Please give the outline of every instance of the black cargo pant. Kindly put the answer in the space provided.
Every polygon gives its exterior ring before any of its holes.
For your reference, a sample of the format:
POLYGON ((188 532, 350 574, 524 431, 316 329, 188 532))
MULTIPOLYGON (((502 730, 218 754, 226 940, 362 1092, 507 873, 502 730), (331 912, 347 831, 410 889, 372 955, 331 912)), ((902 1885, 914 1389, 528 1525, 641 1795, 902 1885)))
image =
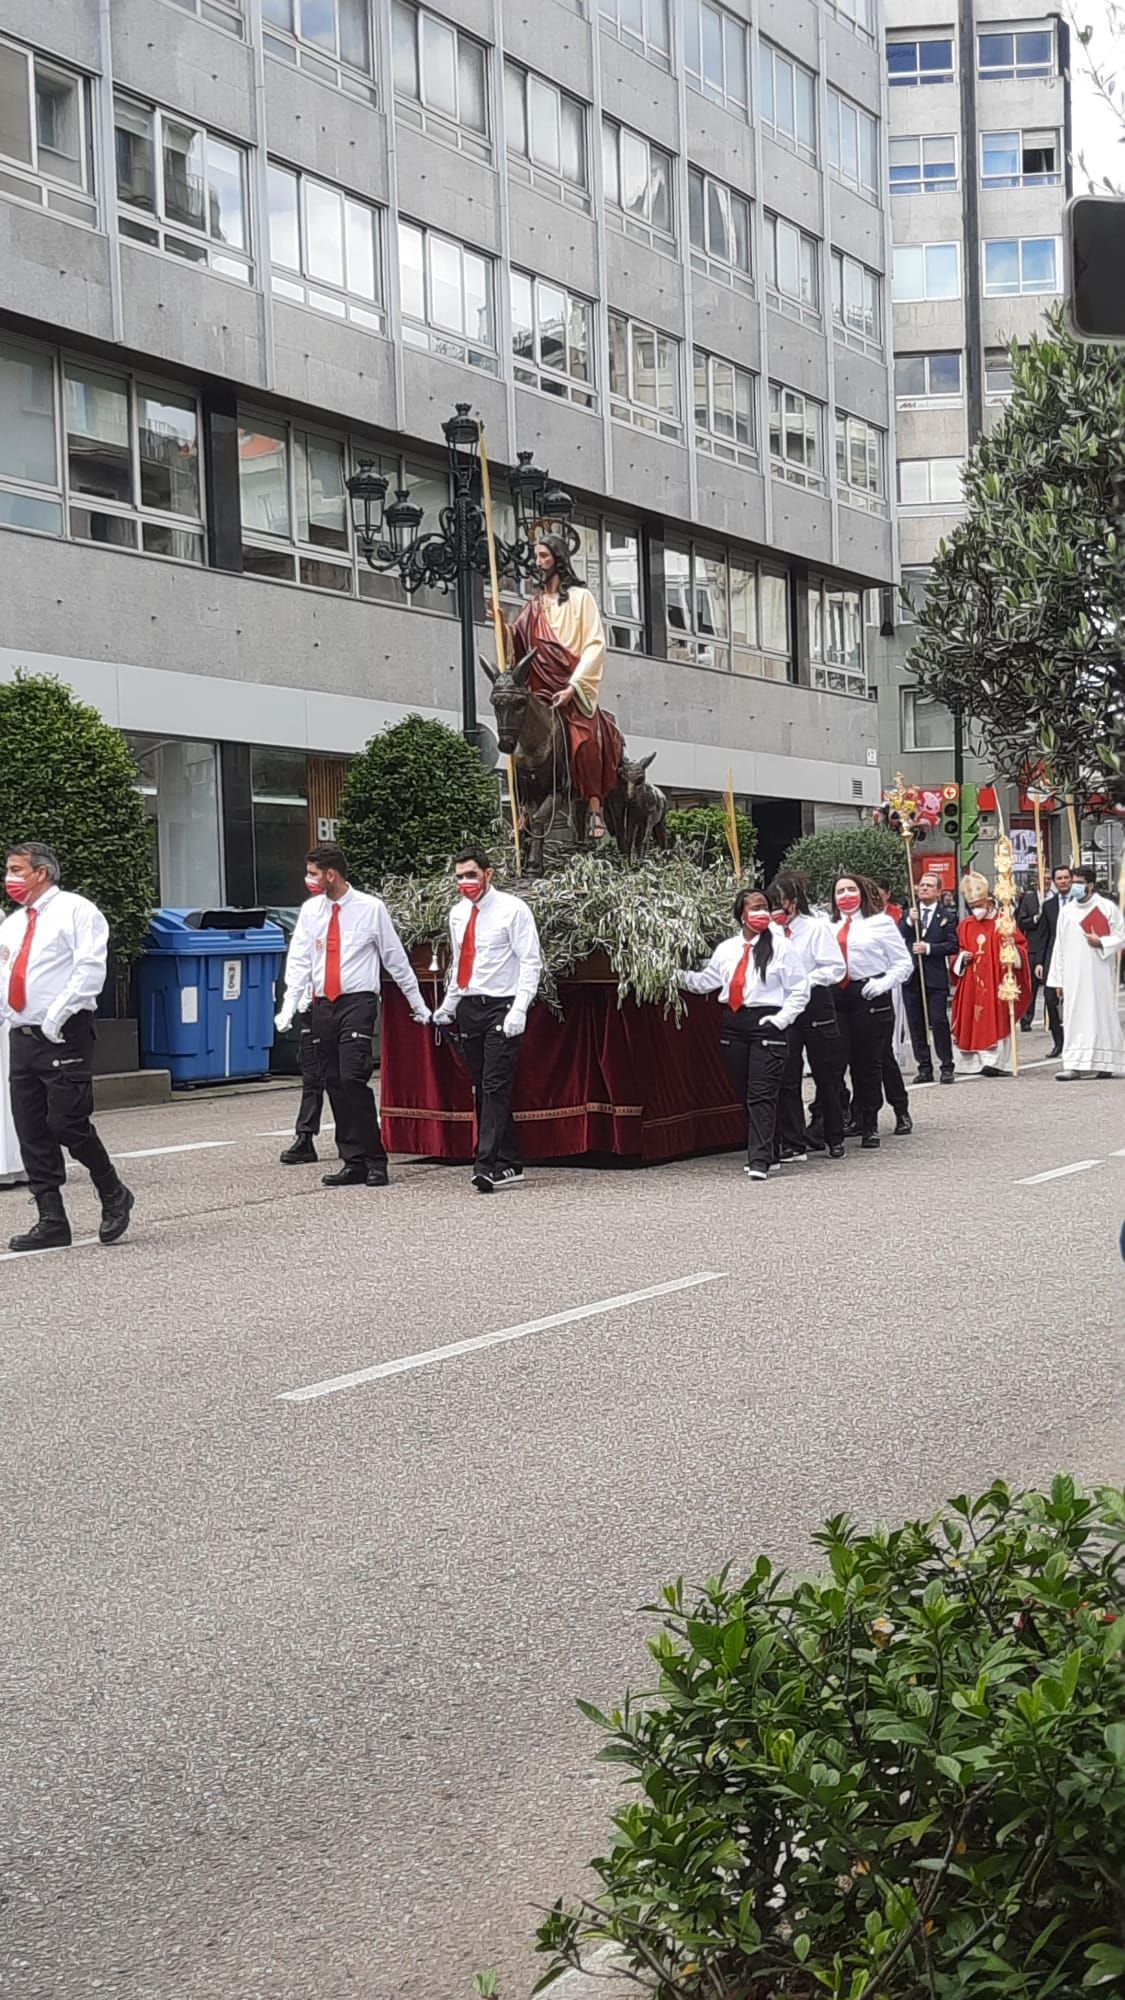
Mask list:
POLYGON ((836 989, 836 1000, 845 1064, 850 1070, 854 1121, 864 1135, 877 1132, 887 1058, 891 1055, 894 1019, 893 1002, 890 992, 867 999, 863 997, 860 983, 854 982, 836 989))
POLYGON ((322 1078, 334 1113, 336 1146, 344 1164, 358 1168, 370 1165, 386 1168, 387 1157, 381 1136, 379 1116, 370 1083, 374 1068, 374 1036, 379 1003, 375 992, 346 993, 333 1001, 321 997, 313 1001, 311 1031, 322 1078))
POLYGON ((86 1167, 103 1202, 117 1193, 121 1183, 104 1145, 91 1122, 93 1107, 92 1063, 95 1037, 94 1016, 84 1009, 65 1022, 62 1043, 51 1042, 38 1027, 14 1026, 10 1034, 10 1094, 12 1115, 32 1195, 61 1191, 67 1177, 62 1149, 86 1167))
POLYGON ((504 1168, 519 1168, 522 1163, 511 1109, 522 1037, 506 1037, 502 1031, 503 1019, 514 1003, 514 997, 498 998, 469 994, 458 1002, 456 1023, 460 1049, 473 1083, 477 1125, 475 1169, 488 1175, 504 1168))
POLYGON ((310 1022, 300 1029, 298 1048, 298 1062, 302 1083, 302 1089, 295 1128, 296 1137, 312 1139, 319 1134, 326 1086, 321 1056, 310 1022))
POLYGON ((778 1101, 791 1050, 787 1030, 763 1025, 763 1016, 774 1011, 768 1007, 742 1008, 735 1012, 728 1008, 723 1009, 720 1038, 722 1053, 739 1101, 745 1105, 748 1119, 747 1164, 767 1171, 773 1160, 778 1101))
POLYGON ((843 1144, 844 1132, 842 1092, 843 1047, 830 988, 817 988, 808 1006, 789 1030, 790 1050, 780 1097, 780 1139, 783 1147, 804 1153, 807 1141, 803 1099, 803 1059, 806 1051, 816 1090, 816 1108, 827 1146, 843 1144))

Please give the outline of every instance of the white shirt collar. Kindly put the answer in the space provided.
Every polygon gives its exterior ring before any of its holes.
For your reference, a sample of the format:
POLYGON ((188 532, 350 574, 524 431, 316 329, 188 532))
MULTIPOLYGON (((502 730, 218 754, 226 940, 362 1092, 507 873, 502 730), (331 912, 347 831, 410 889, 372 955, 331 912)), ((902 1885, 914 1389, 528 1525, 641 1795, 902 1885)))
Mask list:
POLYGON ((60 892, 60 884, 54 883, 49 885, 33 905, 24 905, 25 914, 33 911, 37 916, 60 892))

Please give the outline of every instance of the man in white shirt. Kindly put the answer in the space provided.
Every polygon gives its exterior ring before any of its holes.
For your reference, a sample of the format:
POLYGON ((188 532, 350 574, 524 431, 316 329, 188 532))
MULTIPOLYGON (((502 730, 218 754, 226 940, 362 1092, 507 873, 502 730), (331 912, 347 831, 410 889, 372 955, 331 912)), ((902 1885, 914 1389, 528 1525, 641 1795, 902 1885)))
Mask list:
POLYGON ((5 893, 18 909, 0 925, 0 1017, 9 1023, 10 1102, 27 1178, 38 1209, 37 1224, 9 1242, 13 1252, 69 1247, 72 1237, 61 1193, 66 1177, 63 1148, 88 1169, 101 1201, 100 1242, 115 1243, 127 1230, 135 1196, 121 1181, 91 1120, 93 1096, 94 1009, 106 979, 108 932, 106 920, 92 902, 59 888, 60 867, 54 851, 44 843, 29 840, 8 850, 5 893))
POLYGON ((431 1018, 408 958, 383 901, 350 887, 346 856, 336 844, 320 844, 307 853, 305 885, 310 896, 300 909, 286 960, 284 1000, 275 1022, 280 1032, 289 1027, 296 1013, 311 1005, 311 1030, 335 1119, 335 1137, 343 1166, 321 1178, 325 1186, 365 1185, 378 1188, 389 1184, 388 1164, 370 1080, 374 1069, 374 1040, 382 968, 387 970, 406 996, 413 1019, 424 1026, 431 1018))
POLYGON ((455 860, 459 899, 449 917, 452 955, 449 985, 433 1020, 440 1026, 456 1021, 461 1052, 473 1081, 477 1121, 476 1151, 472 1181, 478 1193, 487 1194, 523 1184, 524 1173, 511 1111, 520 1046, 529 1009, 537 993, 541 968, 539 939, 532 912, 522 899, 494 888, 491 860, 481 848, 467 848, 455 860))

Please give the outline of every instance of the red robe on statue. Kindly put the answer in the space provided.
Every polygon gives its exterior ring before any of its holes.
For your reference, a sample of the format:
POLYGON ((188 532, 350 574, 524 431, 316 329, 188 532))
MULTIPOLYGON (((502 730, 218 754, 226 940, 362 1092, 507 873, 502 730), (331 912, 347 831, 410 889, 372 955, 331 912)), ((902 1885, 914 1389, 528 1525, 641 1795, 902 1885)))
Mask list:
POLYGON ((603 799, 617 787, 623 740, 613 717, 600 709, 597 702, 605 644, 600 617, 590 592, 572 585, 566 604, 559 607, 560 623, 572 643, 569 647, 552 627, 544 593, 536 592, 522 609, 512 628, 512 659, 518 661, 530 651, 534 655, 526 683, 533 692, 548 699, 571 685, 576 692, 562 712, 568 732, 573 784, 582 799, 603 799))
MULTIPOLYGON (((958 927, 960 951, 970 954, 972 962, 957 979, 951 1018, 953 1040, 959 1049, 967 1053, 993 1050, 1012 1033, 1008 1004, 997 997, 1003 973, 999 955, 1001 941, 996 914, 978 919, 968 914, 958 927)), ((1012 935, 1020 955, 1017 973, 1020 991, 1014 1004, 1017 1023, 1031 1002, 1031 986, 1027 941, 1019 928, 1012 935)))

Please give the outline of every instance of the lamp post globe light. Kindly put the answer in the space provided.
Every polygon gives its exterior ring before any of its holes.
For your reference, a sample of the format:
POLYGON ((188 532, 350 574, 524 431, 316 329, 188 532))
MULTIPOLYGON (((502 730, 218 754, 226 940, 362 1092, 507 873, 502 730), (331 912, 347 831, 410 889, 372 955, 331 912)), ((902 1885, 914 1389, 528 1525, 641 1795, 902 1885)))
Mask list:
MULTIPOLYGON (((347 481, 357 544, 367 564, 378 572, 395 574, 409 595, 420 588, 456 589, 461 639, 462 734, 478 748, 472 591, 474 577, 489 576, 488 542, 484 516, 475 496, 479 462, 480 426, 467 403, 458 403, 454 415, 441 426, 448 452, 452 491, 451 503, 439 511, 437 528, 423 533, 423 512, 400 487, 388 505, 388 481, 367 458, 347 481)), ((496 538, 497 574, 517 581, 535 574, 535 540, 545 533, 560 534, 573 554, 580 542, 571 521, 573 502, 569 494, 532 463, 532 453, 521 451, 508 481, 515 511, 516 539, 509 544, 496 538)))

